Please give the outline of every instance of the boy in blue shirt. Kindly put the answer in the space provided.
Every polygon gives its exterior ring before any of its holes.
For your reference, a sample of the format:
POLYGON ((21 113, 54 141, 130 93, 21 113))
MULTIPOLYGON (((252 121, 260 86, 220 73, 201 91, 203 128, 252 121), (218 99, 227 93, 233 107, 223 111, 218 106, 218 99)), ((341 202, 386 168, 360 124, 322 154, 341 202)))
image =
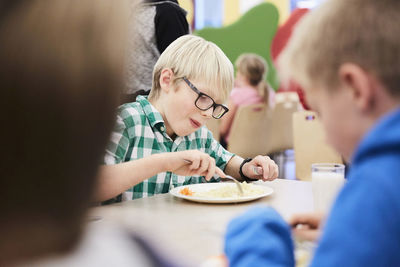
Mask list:
MULTIPOLYGON (((314 215, 296 216, 290 223, 293 227, 299 224, 311 226, 310 228, 296 229, 294 233, 306 236, 320 237, 311 266, 400 266, 400 108, 400 42, 399 33, 400 2, 396 0, 329 0, 308 14, 299 24, 280 60, 280 69, 286 71, 284 77, 291 77, 306 90, 307 99, 313 109, 318 113, 327 133, 327 139, 351 164, 348 181, 339 195, 323 229, 321 229, 321 218, 314 215)), ((232 266, 290 266, 294 264, 289 228, 274 210, 261 208, 252 210, 232 222, 228 227, 225 250, 232 266), (261 242, 273 242, 277 246, 267 246, 262 250, 258 249, 261 242), (262 225, 255 235, 248 232, 254 224, 262 225)))
POLYGON ((278 176, 278 167, 268 156, 257 156, 253 159, 244 159, 225 150, 213 137, 211 133, 204 125, 209 119, 220 119, 229 109, 223 105, 233 86, 233 66, 221 49, 214 44, 196 36, 186 34, 172 42, 162 54, 155 65, 153 73, 153 84, 149 97, 139 96, 135 102, 122 105, 119 109, 115 128, 106 152, 105 161, 107 165, 102 168, 102 179, 100 184, 99 199, 105 200, 123 192, 121 201, 145 197, 168 192, 171 187, 204 182, 202 176, 209 181, 215 173, 223 177, 227 174, 243 180, 254 179, 272 180, 278 176))

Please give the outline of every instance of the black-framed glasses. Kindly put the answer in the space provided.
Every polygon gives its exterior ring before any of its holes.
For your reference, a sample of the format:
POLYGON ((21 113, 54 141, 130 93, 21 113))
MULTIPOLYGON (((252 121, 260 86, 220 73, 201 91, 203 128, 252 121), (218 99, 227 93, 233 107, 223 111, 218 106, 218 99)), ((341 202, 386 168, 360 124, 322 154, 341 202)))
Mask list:
POLYGON ((195 106, 199 109, 203 111, 205 111, 211 108, 213 108, 212 118, 219 119, 229 111, 229 109, 224 105, 215 103, 215 102, 211 97, 206 94, 203 93, 199 90, 185 77, 182 78, 192 90, 198 94, 198 96, 196 100, 195 101, 195 106))

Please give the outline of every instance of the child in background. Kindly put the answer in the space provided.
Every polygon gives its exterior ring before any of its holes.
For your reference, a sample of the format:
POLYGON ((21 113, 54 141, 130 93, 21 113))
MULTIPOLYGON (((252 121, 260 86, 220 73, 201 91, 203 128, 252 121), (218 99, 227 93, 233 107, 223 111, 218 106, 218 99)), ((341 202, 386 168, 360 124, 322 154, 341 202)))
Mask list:
POLYGON ((210 180, 215 172, 223 177, 222 169, 227 174, 243 180, 250 179, 272 180, 278 176, 278 167, 272 160, 265 156, 258 156, 253 159, 244 159, 227 151, 213 138, 211 133, 204 125, 206 121, 213 117, 219 119, 228 112, 228 108, 223 105, 233 85, 233 68, 231 62, 217 45, 190 34, 176 39, 164 52, 157 61, 153 73, 153 84, 149 97, 139 96, 135 102, 122 105, 119 109, 115 129, 111 137, 111 141, 106 151, 105 161, 107 165, 103 167, 103 179, 100 185, 99 198, 105 200, 124 192, 121 200, 140 198, 168 192, 172 187, 203 182, 203 176, 191 176, 195 170, 198 174, 206 173, 206 180, 210 180), (160 159, 156 162, 149 160, 150 165, 146 170, 150 172, 158 169, 154 176, 144 181, 143 174, 140 179, 132 178, 136 170, 132 167, 139 159, 145 160, 150 157, 160 159), (177 162, 188 162, 185 167, 178 170, 169 168, 161 170, 160 166, 167 165, 177 162), (163 152, 175 152, 162 154, 162 160, 159 156, 163 152))
MULTIPOLYGON (((280 70, 288 73, 284 77, 291 77, 305 89, 310 106, 319 114, 327 135, 327 139, 351 164, 347 182, 339 194, 323 229, 321 229, 321 218, 315 215, 295 216, 290 223, 295 229, 295 233, 306 233, 322 231, 311 266, 400 266, 400 108, 400 35, 394 33, 399 32, 400 2, 396 0, 328 0, 319 7, 305 15, 300 22, 280 59, 280 70)), ((282 219, 272 209, 258 208, 229 223, 225 250, 232 266, 293 266, 293 257, 291 238, 286 238, 289 234, 289 228, 282 219), (259 245, 270 241, 275 241, 274 246, 265 246, 261 250, 259 245), (259 226, 258 231, 250 231, 255 225, 259 226), (284 227, 268 227, 274 224, 284 227)))
POLYGON ((228 144, 229 138, 229 133, 236 113, 239 107, 253 104, 264 103, 270 107, 273 107, 274 103, 274 97, 275 93, 266 81, 265 79, 268 72, 268 66, 264 59, 258 55, 250 53, 246 53, 239 56, 235 63, 236 69, 237 69, 235 83, 235 87, 232 91, 229 99, 228 106, 230 111, 222 120, 220 126, 220 132, 223 143, 228 144))

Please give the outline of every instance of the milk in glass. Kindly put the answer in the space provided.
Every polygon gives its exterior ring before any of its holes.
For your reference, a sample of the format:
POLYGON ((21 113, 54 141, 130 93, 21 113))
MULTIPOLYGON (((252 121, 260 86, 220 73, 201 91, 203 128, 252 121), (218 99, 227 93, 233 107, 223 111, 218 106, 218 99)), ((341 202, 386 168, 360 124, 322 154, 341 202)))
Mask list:
POLYGON ((314 200, 314 211, 321 212, 328 213, 338 193, 344 184, 345 181, 344 176, 344 165, 340 164, 313 164, 312 169, 312 185, 314 200))

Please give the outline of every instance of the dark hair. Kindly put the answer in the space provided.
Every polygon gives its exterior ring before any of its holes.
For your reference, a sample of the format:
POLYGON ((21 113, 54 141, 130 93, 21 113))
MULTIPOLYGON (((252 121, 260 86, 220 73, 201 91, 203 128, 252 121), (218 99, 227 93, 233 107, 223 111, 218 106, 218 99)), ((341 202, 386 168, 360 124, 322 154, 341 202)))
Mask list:
POLYGON ((1 149, 0 208, 1 212, 0 225, 0 262, 12 261, 16 247, 19 258, 30 258, 48 252, 61 252, 71 249, 79 239, 83 217, 90 203, 96 183, 96 173, 113 124, 115 107, 119 96, 122 47, 124 40, 123 20, 121 2, 102 0, 71 0, 65 1, 43 0, 21 1, 20 5, 8 10, 3 9, 0 19, 0 109, 2 128, 0 137, 1 149))

